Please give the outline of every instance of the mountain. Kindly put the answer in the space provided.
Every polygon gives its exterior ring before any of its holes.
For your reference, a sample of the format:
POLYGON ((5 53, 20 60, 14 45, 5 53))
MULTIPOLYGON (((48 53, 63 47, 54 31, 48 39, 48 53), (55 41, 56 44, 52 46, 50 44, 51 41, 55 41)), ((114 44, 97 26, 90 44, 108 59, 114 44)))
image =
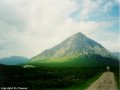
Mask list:
POLYGON ((79 32, 79 33, 76 34, 68 38, 59 44, 52 48, 48 49, 44 51, 38 55, 32 58, 29 63, 35 63, 52 62, 66 62, 70 63, 72 60, 72 63, 77 62, 81 63, 81 62, 83 63, 84 61, 84 64, 89 62, 90 64, 89 60, 100 59, 96 61, 98 61, 102 59, 104 61, 105 59, 112 58, 112 54, 100 44, 93 40, 89 38, 83 34, 79 32))
POLYGON ((120 60, 120 52, 116 52, 112 53, 112 55, 116 58, 120 60))
POLYGON ((1 58, 0 60, 0 64, 9 65, 16 65, 26 63, 28 60, 28 58, 20 56, 10 56, 12 57, 1 58))

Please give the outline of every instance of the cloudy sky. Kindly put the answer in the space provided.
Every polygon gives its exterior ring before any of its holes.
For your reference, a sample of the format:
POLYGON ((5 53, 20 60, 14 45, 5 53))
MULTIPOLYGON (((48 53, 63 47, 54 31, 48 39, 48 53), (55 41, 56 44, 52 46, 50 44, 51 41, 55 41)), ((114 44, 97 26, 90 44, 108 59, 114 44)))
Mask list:
POLYGON ((52 47, 57 44, 64 40, 68 37, 78 32, 81 32, 100 43, 106 48, 112 52, 116 52, 120 49, 119 44, 119 4, 120 4, 119 0, 0 0, 0 57, 6 57, 14 55, 21 56, 25 56, 30 58, 38 54, 44 50, 48 48, 52 47))

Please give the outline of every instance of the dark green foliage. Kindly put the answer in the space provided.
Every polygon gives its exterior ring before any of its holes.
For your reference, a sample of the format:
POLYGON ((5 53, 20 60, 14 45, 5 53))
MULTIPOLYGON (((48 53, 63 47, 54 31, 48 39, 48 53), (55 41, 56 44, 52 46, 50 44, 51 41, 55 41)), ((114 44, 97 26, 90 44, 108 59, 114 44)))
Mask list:
MULTIPOLYGON (((62 89, 70 87, 72 85, 79 84, 77 83, 82 84, 88 80, 89 79, 95 76, 99 73, 106 71, 106 67, 91 67, 87 68, 83 67, 48 67, 44 66, 33 68, 24 68, 20 66, 1 66, 0 73, 0 86, 19 86, 28 87, 29 89, 30 90, 44 90, 50 88, 52 89, 55 88, 57 89, 64 88, 62 89)), ((117 67, 111 67, 111 71, 113 68, 113 71, 118 69, 115 68, 117 67)))

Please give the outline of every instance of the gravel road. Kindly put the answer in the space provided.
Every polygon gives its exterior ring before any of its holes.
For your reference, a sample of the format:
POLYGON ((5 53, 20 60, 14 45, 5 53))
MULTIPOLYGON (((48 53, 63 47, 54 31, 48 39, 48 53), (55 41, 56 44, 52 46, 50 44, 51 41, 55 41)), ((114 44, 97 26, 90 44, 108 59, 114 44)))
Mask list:
POLYGON ((118 90, 117 87, 117 86, 114 75, 112 72, 107 72, 103 73, 100 77, 101 78, 97 78, 99 79, 97 80, 89 86, 87 90, 118 90))

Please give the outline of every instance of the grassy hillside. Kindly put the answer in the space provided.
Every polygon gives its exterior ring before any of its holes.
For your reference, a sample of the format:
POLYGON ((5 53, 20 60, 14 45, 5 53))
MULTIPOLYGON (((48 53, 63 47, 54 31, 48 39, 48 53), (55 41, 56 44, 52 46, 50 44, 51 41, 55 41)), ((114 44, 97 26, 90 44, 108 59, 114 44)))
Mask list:
MULTIPOLYGON (((26 64, 26 65, 30 64, 36 67, 31 68, 24 68, 21 66, 10 66, 0 65, 0 86, 15 86, 28 87, 28 90, 65 90, 69 90, 71 87, 71 90, 77 90, 79 87, 79 90, 83 90, 84 88, 88 87, 90 83, 96 79, 99 74, 106 71, 106 66, 110 65, 110 70, 118 73, 118 65, 117 60, 109 59, 111 58, 106 58, 96 55, 93 56, 85 56, 79 57, 81 56, 75 56, 58 58, 54 58, 43 61, 34 62, 32 61, 26 64)), ((117 76, 116 76, 117 78, 119 77, 117 76)))
POLYGON ((37 61, 33 59, 27 64, 31 64, 37 66, 45 66, 58 67, 62 67, 60 66, 65 67, 93 67, 97 66, 95 67, 100 66, 118 66, 118 60, 116 60, 109 58, 103 57, 98 55, 84 56, 79 56, 75 55, 77 56, 68 56, 70 57, 66 56, 68 57, 53 58, 41 60, 37 60, 37 61))

